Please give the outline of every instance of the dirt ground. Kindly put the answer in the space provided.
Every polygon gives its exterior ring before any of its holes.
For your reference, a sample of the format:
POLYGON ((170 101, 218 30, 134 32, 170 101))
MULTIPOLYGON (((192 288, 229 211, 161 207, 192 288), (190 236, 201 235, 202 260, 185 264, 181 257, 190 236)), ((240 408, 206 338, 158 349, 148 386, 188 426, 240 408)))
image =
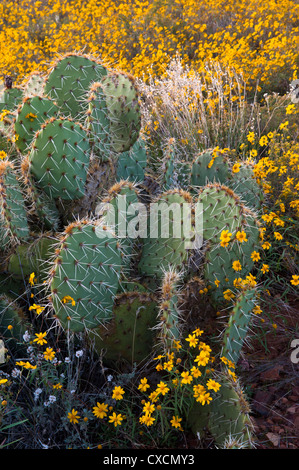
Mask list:
POLYGON ((243 357, 238 364, 241 377, 251 405, 253 423, 255 427, 255 445, 257 449, 299 449, 299 363, 294 363, 291 359, 292 348, 291 344, 294 339, 299 339, 299 300, 293 300, 285 304, 278 296, 272 300, 268 317, 263 316, 264 323, 261 329, 265 333, 257 332, 256 337, 250 340, 250 346, 245 348, 243 357))

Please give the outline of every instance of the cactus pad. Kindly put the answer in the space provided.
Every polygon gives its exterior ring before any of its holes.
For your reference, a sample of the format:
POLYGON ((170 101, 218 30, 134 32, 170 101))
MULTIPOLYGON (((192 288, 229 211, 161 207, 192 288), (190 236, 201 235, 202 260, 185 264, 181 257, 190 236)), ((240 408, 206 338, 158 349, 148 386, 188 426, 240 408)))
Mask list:
POLYGON ((51 70, 45 81, 44 93, 56 101, 63 115, 66 117, 70 116, 77 119, 85 112, 84 103, 90 85, 94 82, 101 80, 103 76, 107 74, 107 69, 95 60, 83 55, 71 54, 67 54, 66 56, 58 60, 51 70))
POLYGON ((154 335, 152 328, 155 326, 158 309, 154 296, 144 292, 126 292, 117 296, 113 310, 113 316, 111 321, 102 327, 97 328, 93 331, 89 333, 89 339, 94 341, 95 347, 99 355, 103 349, 104 361, 114 362, 124 360, 132 364, 135 362, 139 363, 145 359, 151 354, 154 342, 154 335))
POLYGON ((36 182, 37 186, 44 190, 46 194, 52 198, 59 198, 67 200, 78 199, 84 196, 84 188, 86 181, 89 164, 90 154, 90 148, 87 133, 81 125, 68 119, 58 119, 52 118, 43 125, 41 129, 35 136, 29 156, 30 166, 29 170, 36 182))
POLYGON ((93 328, 108 321, 111 317, 112 313, 114 298, 117 292, 122 268, 122 252, 121 247, 117 239, 109 229, 97 222, 86 221, 70 223, 61 237, 56 253, 50 279, 50 284, 54 309, 57 317, 64 328, 74 331, 80 331, 93 328), (74 300, 70 302, 66 302, 69 296, 74 300))

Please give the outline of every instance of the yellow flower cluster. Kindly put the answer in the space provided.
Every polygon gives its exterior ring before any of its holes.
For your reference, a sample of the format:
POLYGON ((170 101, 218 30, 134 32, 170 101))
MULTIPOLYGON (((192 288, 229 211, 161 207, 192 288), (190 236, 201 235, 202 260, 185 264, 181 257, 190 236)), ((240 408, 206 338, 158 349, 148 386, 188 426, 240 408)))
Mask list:
POLYGON ((163 73, 172 56, 178 52, 186 65, 192 63, 197 70, 204 70, 204 62, 215 60, 242 73, 246 81, 260 79, 261 84, 273 81, 283 73, 289 75, 296 71, 298 60, 298 43, 299 29, 298 25, 299 5, 290 0, 281 1, 278 9, 276 0, 266 2, 237 0, 214 0, 207 2, 192 0, 161 1, 157 0, 131 0, 117 3, 113 0, 52 0, 47 2, 24 0, 17 1, 3 0, 0 6, 0 41, 2 45, 0 56, 0 66, 1 76, 5 72, 20 77, 35 69, 39 63, 42 70, 47 70, 49 59, 59 53, 75 50, 83 50, 99 55, 105 60, 138 76, 163 73))
POLYGON ((273 220, 277 226, 283 226, 283 222, 280 221, 280 215, 286 212, 293 216, 299 218, 299 145, 297 141, 290 141, 289 137, 274 132, 274 136, 269 145, 268 155, 262 158, 255 164, 254 171, 255 176, 262 185, 264 190, 272 199, 277 208, 276 213, 271 213, 265 220, 267 223, 273 220))
MULTIPOLYGON (((184 339, 188 345, 187 350, 180 341, 175 341, 174 346, 175 351, 166 352, 155 357, 153 361, 159 361, 155 368, 163 373, 161 380, 152 388, 147 377, 141 377, 137 389, 141 396, 142 411, 139 417, 139 424, 148 427, 158 423, 159 419, 167 419, 170 426, 183 432, 182 423, 185 411, 182 407, 182 396, 189 400, 187 405, 189 409, 191 401, 198 402, 202 405, 209 404, 213 398, 214 394, 218 392, 221 386, 211 375, 215 369, 207 369, 208 364, 212 364, 215 358, 210 355, 212 351, 209 345, 199 339, 203 332, 200 328, 196 328, 184 339)), ((114 409, 106 403, 97 402, 92 411, 95 417, 99 419, 109 418, 109 423, 113 423, 115 427, 121 425, 125 416, 120 409, 114 409), (108 417, 108 411, 114 412, 108 417)), ((115 386, 112 391, 111 398, 119 401, 121 405, 126 391, 120 386, 115 386)), ((69 420, 75 424, 78 420, 77 412, 74 410, 67 415, 69 420)))

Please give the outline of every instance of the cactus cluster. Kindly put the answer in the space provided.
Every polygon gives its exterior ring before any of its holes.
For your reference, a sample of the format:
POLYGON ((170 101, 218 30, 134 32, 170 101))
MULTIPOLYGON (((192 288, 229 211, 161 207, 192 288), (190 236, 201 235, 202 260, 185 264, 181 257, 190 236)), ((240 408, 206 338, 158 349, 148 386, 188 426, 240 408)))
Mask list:
MULTIPOLYGON (((110 69, 95 58, 78 54, 68 54, 56 61, 45 78, 36 73, 29 77, 23 88, 7 86, 0 97, 2 115, 6 119, 0 130, 0 147, 7 155, 0 163, 0 231, 3 260, 1 271, 19 283, 18 297, 24 295, 24 281, 33 271, 45 294, 48 315, 56 319, 61 328, 76 334, 84 333, 92 347, 108 361, 143 362, 157 347, 167 352, 186 326, 184 316, 188 305, 185 287, 192 281, 206 286, 210 307, 228 313, 219 350, 233 362, 237 362, 251 321, 257 296, 256 288, 249 284, 237 285, 235 280, 249 276, 254 264, 250 255, 259 245, 259 224, 257 215, 263 200, 262 193, 254 178, 250 164, 240 162, 237 173, 227 153, 206 149, 189 162, 182 162, 176 154, 175 139, 166 143, 159 172, 155 175, 150 165, 149 147, 143 131, 138 86, 130 75, 110 69), (234 304, 226 299, 225 292, 231 292, 236 299, 234 304), (182 235, 180 220, 185 220, 187 227, 182 235), (197 217, 201 222, 202 232, 198 234, 197 217), (229 234, 228 240, 223 243, 222 234, 229 234), (237 237, 240 233, 245 234, 246 242, 237 237)), ((204 422, 219 441, 229 434, 239 438, 247 421, 247 414, 240 411, 239 393, 224 381, 223 394, 205 417, 192 423, 194 429, 204 422), (225 403, 234 404, 226 409, 225 403), (233 419, 236 431, 231 425, 233 419)), ((7 315, 18 319, 16 311, 6 307, 7 299, 1 299, 0 324, 5 329, 7 315)))

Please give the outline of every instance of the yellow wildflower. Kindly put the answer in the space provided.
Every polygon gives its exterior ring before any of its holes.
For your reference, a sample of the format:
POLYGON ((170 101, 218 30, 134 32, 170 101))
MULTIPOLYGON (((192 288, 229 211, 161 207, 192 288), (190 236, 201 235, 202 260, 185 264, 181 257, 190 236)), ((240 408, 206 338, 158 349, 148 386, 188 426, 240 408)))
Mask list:
POLYGON ((257 251, 253 251, 251 255, 251 259, 255 262, 259 261, 260 259, 260 255, 257 251))
POLYGON ((113 423, 116 428, 119 425, 121 425, 123 419, 124 419, 122 415, 120 414, 116 414, 114 411, 113 414, 109 416, 109 423, 113 423))
POLYGON ((216 392, 220 389, 221 385, 219 383, 212 379, 209 379, 206 385, 208 389, 213 390, 216 392))
POLYGON ((38 315, 46 308, 44 307, 43 307, 34 303, 33 305, 29 307, 29 311, 34 310, 35 310, 37 315, 38 315))
POLYGON ((189 334, 189 336, 185 339, 188 343, 189 342, 190 347, 195 347, 197 345, 198 341, 198 340, 195 335, 193 335, 189 334))
POLYGON ((112 393, 112 399, 119 400, 123 399, 123 395, 125 392, 122 387, 118 386, 115 386, 112 393))
POLYGON ((102 419, 106 416, 107 416, 108 406, 107 404, 103 403, 101 403, 97 402, 97 404, 94 408, 93 406, 93 413, 97 418, 102 419))
POLYGON ((72 306, 75 306, 76 302, 75 301, 71 296, 67 295, 68 296, 64 296, 62 299, 62 302, 64 303, 68 303, 71 302, 72 306))
POLYGON ((43 333, 35 333, 36 338, 32 341, 37 342, 37 344, 38 344, 42 345, 47 343, 47 339, 46 341, 45 336, 48 334, 45 332, 43 333))
POLYGON ((242 266, 240 262, 241 261, 236 260, 238 261, 234 261, 232 265, 232 268, 236 271, 240 271, 242 270, 242 266))
POLYGON ((142 378, 138 387, 139 390, 141 390, 141 392, 146 392, 147 388, 151 387, 150 386, 147 382, 147 378, 145 376, 143 379, 142 378))
POLYGON ((36 273, 32 272, 29 277, 29 282, 31 285, 32 287, 36 281, 35 274, 36 273))
POLYGON ((75 424, 79 422, 80 416, 79 417, 78 412, 74 409, 72 409, 72 411, 68 413, 67 418, 68 416, 69 421, 73 424, 75 424))
POLYGON ((227 290, 223 292, 223 295, 226 300, 232 300, 235 296, 231 290, 229 289, 227 289, 227 290))
POLYGON ((220 245, 223 247, 227 247, 232 235, 228 230, 224 230, 221 232, 220 239, 220 245))
POLYGON ((173 416, 171 421, 170 422, 173 427, 177 428, 181 428, 181 424, 180 424, 182 420, 182 418, 180 418, 177 416, 173 416))
POLYGON ((241 243, 246 242, 248 241, 246 233, 243 231, 238 231, 236 234, 236 239, 241 243))
POLYGON ((45 352, 44 350, 43 356, 44 355, 45 360, 50 361, 52 361, 54 359, 55 355, 55 351, 51 348, 47 348, 45 352))

